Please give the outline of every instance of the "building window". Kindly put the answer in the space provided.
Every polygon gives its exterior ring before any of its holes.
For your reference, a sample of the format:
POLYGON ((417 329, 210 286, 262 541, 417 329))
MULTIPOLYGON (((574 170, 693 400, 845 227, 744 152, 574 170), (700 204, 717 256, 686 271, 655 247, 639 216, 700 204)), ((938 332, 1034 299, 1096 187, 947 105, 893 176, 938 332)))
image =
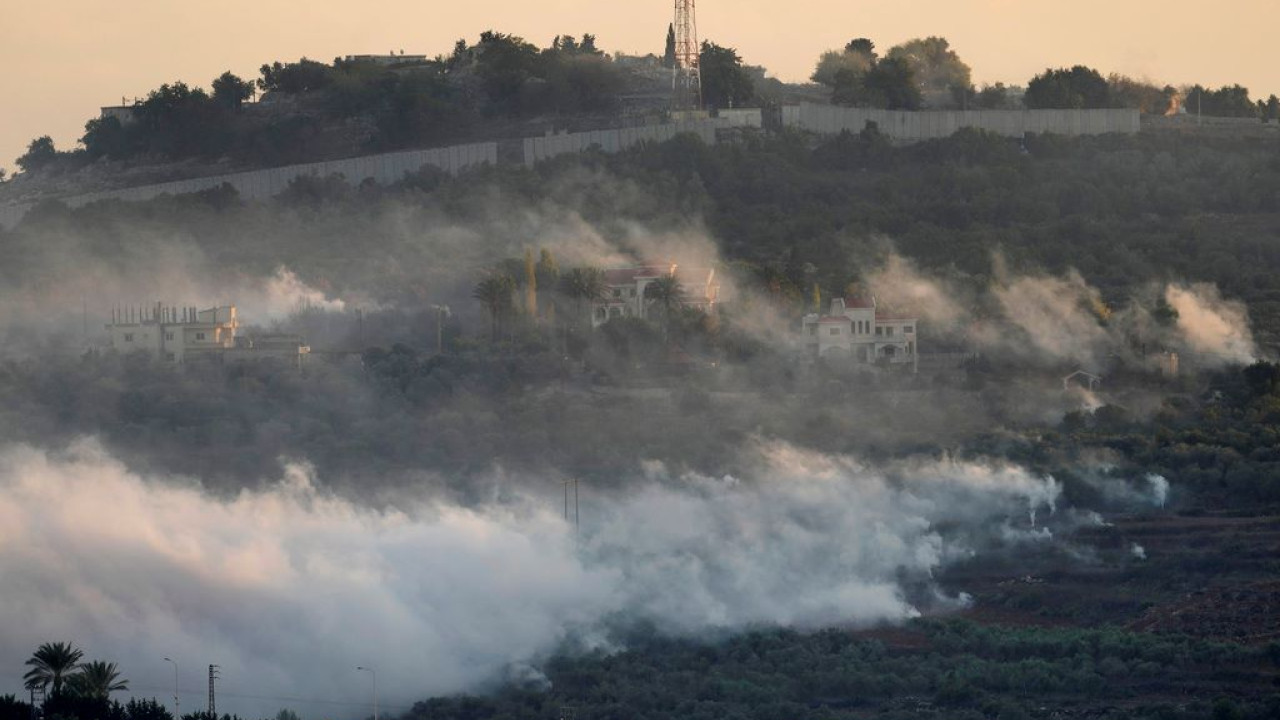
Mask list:
POLYGON ((614 288, 612 291, 613 297, 618 298, 622 297, 622 288, 614 288))
POLYGON ((875 330, 875 335, 878 336, 882 336, 883 334, 883 328, 881 327, 876 327, 875 330))
POLYGON ((135 336, 131 333, 127 333, 125 334, 124 335, 124 342, 133 342, 135 336))
POLYGON ((176 338, 175 337, 174 333, 170 332, 166 332, 165 335, 165 340, 168 341, 172 341, 176 338))
POLYGON ((808 329, 810 336, 816 336, 818 329, 816 325, 810 325, 808 329))
POLYGON ((629 296, 634 299, 637 295, 637 291, 634 287, 629 289, 629 296))
POLYGON ((914 327, 912 326, 908 326, 904 327, 904 333, 907 334, 913 334, 914 332, 914 327))
POLYGON ((839 335, 840 333, 840 328, 836 327, 829 329, 829 334, 832 335, 839 335))
POLYGON ((206 334, 202 332, 196 333, 195 337, 197 341, 202 341, 206 339, 206 334))
POLYGON ((890 326, 886 328, 886 336, 892 337, 895 333, 895 328, 892 326, 890 326))
POLYGON ((176 354, 171 352, 166 354, 166 359, 170 362, 176 362, 176 354))

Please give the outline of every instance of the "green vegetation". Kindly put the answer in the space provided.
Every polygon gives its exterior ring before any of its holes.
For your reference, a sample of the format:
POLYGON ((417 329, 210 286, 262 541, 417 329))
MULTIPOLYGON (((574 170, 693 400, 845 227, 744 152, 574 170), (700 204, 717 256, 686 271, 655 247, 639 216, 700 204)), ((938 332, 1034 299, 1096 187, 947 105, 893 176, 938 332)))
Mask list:
MULTIPOLYGON (((126 707, 110 701, 111 692, 128 691, 128 685, 113 662, 95 661, 80 663, 84 653, 67 642, 43 643, 25 663, 30 669, 24 676, 26 689, 39 691, 46 697, 41 710, 45 717, 81 720, 98 720, 103 717, 112 720, 153 720, 171 718, 168 712, 151 701, 131 701, 126 707)), ((29 720, 31 707, 9 696, 0 700, 0 717, 29 720)))
POLYGON ((722 47, 709 41, 704 41, 701 48, 699 60, 704 103, 710 108, 728 108, 750 106, 754 98, 755 88, 751 76, 743 66, 741 58, 733 48, 722 47))
MULTIPOLYGON (((864 37, 848 42, 843 52, 830 51, 823 54, 812 77, 814 81, 832 88, 832 103, 852 106, 912 110, 918 109, 924 104, 917 72, 928 73, 931 78, 946 76, 945 72, 934 73, 936 57, 922 53, 924 41, 914 41, 910 51, 903 45, 891 49, 890 56, 881 60, 875 51, 873 42, 864 37)), ((963 73, 967 85, 968 68, 964 67, 963 73)), ((941 40, 943 52, 947 52, 945 40, 941 40)))
POLYGON ((1257 649, 1172 636, 1153 636, 1106 629, 1001 629, 961 622, 932 620, 909 623, 905 629, 864 634, 836 629, 812 633, 765 629, 718 642, 669 639, 636 631, 622 653, 585 652, 554 658, 545 667, 548 690, 509 687, 491 696, 442 698, 421 702, 403 717, 484 720, 491 718, 555 718, 567 706, 579 718, 797 718, 1049 718, 1051 710, 1118 720, 1132 718, 1202 718, 1228 711, 1242 718, 1268 718, 1280 708, 1280 697, 1270 683, 1269 660, 1257 649), (1231 682, 1234 697, 1220 697, 1214 705, 1187 697, 1212 697, 1223 681, 1231 682))
POLYGON ((1095 70, 1082 66, 1076 66, 1070 69, 1050 69, 1032 79, 1028 84, 1024 98, 1025 103, 1029 109, 1086 109, 1110 107, 1111 103, 1107 81, 1095 70))
POLYGON ((1183 106, 1188 113, 1197 113, 1209 116, 1270 119, 1275 117, 1274 111, 1275 103, 1266 104, 1261 101, 1255 103, 1250 99, 1248 89, 1239 85, 1225 86, 1215 90, 1204 88, 1199 85, 1195 85, 1187 91, 1183 106))

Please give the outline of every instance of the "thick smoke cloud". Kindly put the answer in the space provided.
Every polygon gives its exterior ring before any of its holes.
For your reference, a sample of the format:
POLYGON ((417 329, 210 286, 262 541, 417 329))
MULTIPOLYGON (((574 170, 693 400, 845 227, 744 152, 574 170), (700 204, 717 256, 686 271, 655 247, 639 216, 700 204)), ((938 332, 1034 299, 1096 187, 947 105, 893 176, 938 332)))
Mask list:
POLYGON ((490 501, 472 509, 427 498, 404 498, 393 508, 370 510, 316 490, 304 464, 289 464, 276 487, 219 501, 180 481, 138 476, 88 440, 57 454, 17 445, 0 451, 0 573, 5 579, 0 675, 17 678, 21 660, 41 641, 72 638, 93 656, 118 660, 138 695, 168 696, 171 678, 162 656, 178 659, 191 703, 205 663, 223 665, 224 708, 254 715, 293 704, 309 715, 357 715, 359 707, 311 705, 274 698, 298 697, 360 704, 368 686, 353 666, 375 663, 387 706, 402 705, 430 694, 471 689, 504 673, 522 672, 567 638, 602 643, 605 624, 624 618, 647 620, 670 632, 691 633, 763 623, 809 626, 901 620, 932 606, 964 602, 914 588, 951 559, 969 556, 995 541, 1040 540, 1059 493, 1056 482, 1012 466, 930 460, 879 468, 769 442, 751 450, 757 471, 749 477, 671 476, 659 462, 648 466, 648 480, 618 494, 586 491, 580 546, 559 514, 557 485, 548 482, 547 497, 501 488, 490 501))

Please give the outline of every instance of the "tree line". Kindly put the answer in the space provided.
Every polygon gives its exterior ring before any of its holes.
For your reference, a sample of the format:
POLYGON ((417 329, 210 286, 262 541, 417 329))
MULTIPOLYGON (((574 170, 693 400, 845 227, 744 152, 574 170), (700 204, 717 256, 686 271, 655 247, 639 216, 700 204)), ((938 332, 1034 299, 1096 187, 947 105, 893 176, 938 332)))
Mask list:
MULTIPOLYGON (((16 163, 26 173, 52 166, 70 170, 102 158, 121 160, 231 159, 261 165, 287 164, 328 156, 445 143, 475 135, 486 123, 550 116, 612 114, 619 109, 619 98, 637 79, 600 49, 595 35, 558 35, 543 49, 515 35, 486 30, 474 44, 460 39, 451 52, 425 61, 412 59, 400 64, 338 58, 328 64, 305 58, 261 65, 258 79, 243 79, 228 71, 213 79, 208 90, 179 81, 164 84, 121 112, 90 119, 76 149, 59 152, 49 135, 34 139, 16 163), (260 111, 246 112, 246 102, 261 93, 260 111), (362 128, 359 132, 335 131, 339 123, 362 128)), ((1248 89, 1236 84, 1219 88, 1158 86, 1116 74, 1106 76, 1086 66, 1047 69, 1029 80, 1024 90, 998 83, 975 87, 970 69, 945 38, 932 36, 897 44, 881 57, 871 39, 857 37, 841 49, 823 52, 810 79, 830 90, 832 103, 851 106, 911 110, 926 108, 1032 109, 1129 107, 1157 115, 1178 107, 1209 116, 1280 119, 1280 99, 1251 100, 1248 89)), ((759 94, 764 70, 747 66, 736 49, 704 40, 699 57, 704 101, 709 108, 740 107, 777 99, 759 94)), ((651 59, 667 67, 674 65, 674 30, 669 27, 664 54, 651 59)))
POLYGON ((971 81, 971 71, 945 38, 932 36, 910 40, 891 48, 882 58, 869 38, 852 39, 843 49, 823 52, 810 79, 830 89, 833 104, 861 107, 909 110, 928 108, 989 109, 1066 109, 1133 108, 1149 114, 1162 114, 1182 108, 1212 116, 1254 118, 1266 121, 1280 119, 1280 99, 1273 94, 1265 100, 1250 100, 1248 89, 1236 84, 1213 89, 1195 85, 1179 89, 1170 85, 1160 86, 1114 73, 1105 77, 1098 71, 1080 64, 1069 68, 1049 68, 1029 79, 1024 89, 1007 87, 1002 83, 988 84, 979 89, 971 81))
MULTIPOLYGON (((358 58, 336 58, 328 64, 303 57, 297 61, 262 64, 257 80, 244 79, 228 71, 213 80, 208 90, 179 81, 163 84, 121 111, 90 119, 76 149, 60 152, 49 135, 34 139, 16 163, 26 173, 49 167, 72 169, 100 159, 143 161, 228 158, 265 166, 310 160, 327 144, 337 152, 381 151, 461 140, 475 135, 487 123, 550 116, 609 114, 618 109, 619 96, 633 79, 626 70, 598 48, 595 35, 557 35, 545 49, 513 35, 486 30, 474 44, 460 39, 450 54, 396 64, 358 58), (364 127, 354 138, 332 130, 338 122, 364 127), (257 96, 261 101, 251 109, 246 103, 257 96)), ((718 107, 748 104, 754 97, 753 79, 735 50, 704 41, 701 51, 706 102, 718 107)))
POLYGON ((295 62, 263 64, 256 80, 243 79, 228 71, 212 81, 210 91, 179 81, 162 85, 118 114, 88 120, 78 149, 59 153, 48 136, 35 139, 17 163, 25 171, 34 171, 57 162, 67 168, 104 158, 115 160, 214 159, 225 157, 267 165, 289 163, 311 158, 317 146, 328 144, 354 151, 376 151, 453 141, 466 135, 468 127, 490 119, 526 118, 550 113, 568 115, 611 111, 625 79, 622 69, 596 48, 594 36, 559 35, 543 50, 517 36, 488 31, 473 44, 460 39, 452 52, 421 63, 385 64, 370 60, 337 58, 330 64, 303 58, 295 62), (343 122, 364 128, 354 137, 334 138, 333 126, 343 122), (256 95, 261 97, 253 113, 245 103, 256 95))

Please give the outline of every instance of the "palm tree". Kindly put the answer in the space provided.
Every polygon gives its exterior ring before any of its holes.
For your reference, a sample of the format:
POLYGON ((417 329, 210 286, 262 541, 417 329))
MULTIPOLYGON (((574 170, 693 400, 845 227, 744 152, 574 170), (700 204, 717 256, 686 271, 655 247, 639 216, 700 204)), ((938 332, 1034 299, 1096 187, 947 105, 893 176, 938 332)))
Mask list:
POLYGON ((79 665, 79 671, 68 679, 68 684, 74 692, 83 697, 107 700, 112 691, 128 691, 128 683, 121 678, 115 662, 93 661, 79 665))
POLYGON ((499 324, 502 317, 512 304, 512 295, 515 289, 515 282, 511 276, 500 273, 492 273, 479 282, 473 291, 473 297, 483 303, 491 315, 492 331, 492 340, 497 343, 499 336, 499 324))
POLYGON ((592 267, 578 267, 570 270, 561 277, 560 284, 561 291, 565 296, 574 301, 577 306, 579 321, 584 316, 583 309, 585 303, 594 302, 603 298, 607 290, 604 272, 598 268, 592 267))
POLYGON ((662 326, 665 339, 668 333, 670 316, 673 308, 679 305, 683 297, 683 290, 679 282, 674 275, 666 275, 655 280, 646 285, 644 293, 646 299, 662 308, 662 326))
POLYGON ((54 695, 62 691, 64 683, 83 655, 81 651, 68 642, 43 643, 25 664, 32 667, 24 676, 27 688, 51 688, 54 695))

